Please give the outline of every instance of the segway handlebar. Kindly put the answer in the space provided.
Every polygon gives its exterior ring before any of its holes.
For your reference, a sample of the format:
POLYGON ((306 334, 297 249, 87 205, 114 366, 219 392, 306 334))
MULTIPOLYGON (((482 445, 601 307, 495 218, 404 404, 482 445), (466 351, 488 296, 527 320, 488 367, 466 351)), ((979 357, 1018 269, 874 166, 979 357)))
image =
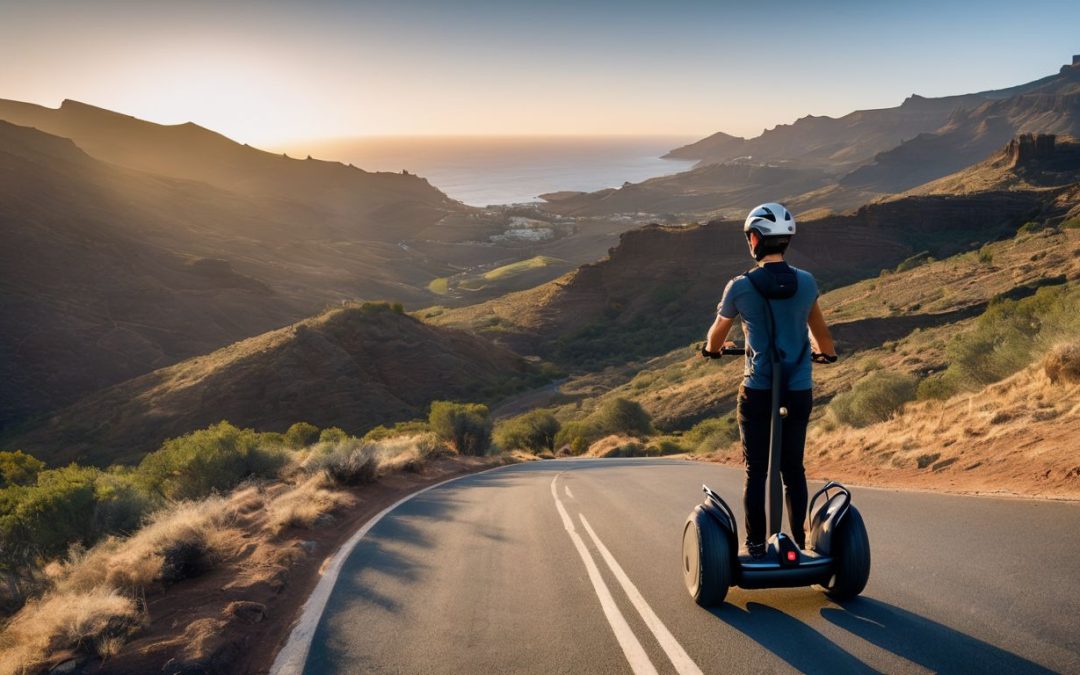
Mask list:
MULTIPOLYGON (((702 344, 700 350, 701 355, 708 358, 718 359, 724 356, 744 356, 746 351, 744 346, 723 347, 718 351, 709 351, 706 344, 702 344)), ((812 361, 819 364, 830 364, 834 363, 838 360, 838 356, 834 354, 827 354, 812 352, 811 357, 812 361)))
POLYGON ((745 355, 745 348, 740 346, 726 347, 728 346, 723 347, 718 351, 709 351, 707 348, 707 344, 702 344, 700 350, 701 355, 707 358, 717 359, 723 356, 741 356, 745 355))

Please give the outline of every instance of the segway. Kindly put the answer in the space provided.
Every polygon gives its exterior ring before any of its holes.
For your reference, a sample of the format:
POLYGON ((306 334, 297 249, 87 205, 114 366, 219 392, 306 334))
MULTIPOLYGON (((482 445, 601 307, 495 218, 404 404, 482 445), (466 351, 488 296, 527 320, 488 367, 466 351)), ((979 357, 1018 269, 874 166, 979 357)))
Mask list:
MULTIPOLYGON (((840 600, 854 598, 865 588, 870 572, 870 551, 867 533, 861 516, 853 505, 850 491, 839 483, 830 481, 813 495, 809 503, 810 523, 806 550, 800 550, 791 538, 781 532, 783 505, 780 465, 782 420, 788 411, 780 405, 781 369, 773 356, 771 437, 768 468, 767 515, 769 537, 765 556, 759 559, 739 554, 739 540, 736 519, 731 509, 715 491, 703 484, 704 502, 695 507, 684 525, 682 548, 684 582, 692 598, 704 608, 722 604, 730 586, 751 589, 819 585, 829 597, 840 600)), ((712 356, 745 354, 744 348, 726 348, 712 356)), ((823 355, 813 354, 814 362, 825 362, 823 355)))

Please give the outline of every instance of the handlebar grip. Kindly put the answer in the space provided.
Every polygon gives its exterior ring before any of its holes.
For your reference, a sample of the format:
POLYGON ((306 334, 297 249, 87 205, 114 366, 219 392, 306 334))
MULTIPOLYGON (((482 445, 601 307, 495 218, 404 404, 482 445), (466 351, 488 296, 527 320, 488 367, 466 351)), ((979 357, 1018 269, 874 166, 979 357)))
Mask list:
POLYGON ((726 347, 720 350, 720 354, 724 355, 739 356, 745 356, 745 348, 733 347, 730 348, 726 347))
POLYGON ((834 354, 830 355, 821 353, 811 353, 812 361, 821 364, 831 364, 837 362, 838 356, 834 354))

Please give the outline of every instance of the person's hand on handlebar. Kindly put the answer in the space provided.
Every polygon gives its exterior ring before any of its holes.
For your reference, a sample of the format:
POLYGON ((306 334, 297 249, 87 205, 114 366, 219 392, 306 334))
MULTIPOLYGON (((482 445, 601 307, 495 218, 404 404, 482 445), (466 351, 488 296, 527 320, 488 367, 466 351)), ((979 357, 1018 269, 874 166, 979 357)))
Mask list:
POLYGON ((722 344, 721 350, 717 351, 709 351, 707 342, 701 345, 700 354, 705 358, 718 359, 725 355, 726 350, 733 349, 738 349, 738 346, 735 342, 727 341, 722 344))
POLYGON ((838 356, 835 354, 826 354, 813 352, 811 356, 813 362, 821 364, 830 364, 834 363, 838 360, 838 356))

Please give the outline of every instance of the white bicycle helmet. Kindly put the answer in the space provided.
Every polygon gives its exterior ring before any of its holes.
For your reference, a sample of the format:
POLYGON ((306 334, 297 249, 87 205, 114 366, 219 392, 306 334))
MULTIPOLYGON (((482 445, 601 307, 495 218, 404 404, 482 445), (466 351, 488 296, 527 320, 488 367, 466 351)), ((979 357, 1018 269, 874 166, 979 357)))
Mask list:
POLYGON ((759 261, 769 254, 784 253, 792 237, 796 231, 796 221, 790 212, 780 203, 766 203, 753 208, 744 222, 744 232, 752 256, 759 261))
POLYGON ((764 203, 751 210, 744 223, 744 233, 749 233, 753 230, 757 230, 758 234, 763 237, 778 236, 790 236, 796 233, 796 221, 787 208, 778 203, 764 203))

